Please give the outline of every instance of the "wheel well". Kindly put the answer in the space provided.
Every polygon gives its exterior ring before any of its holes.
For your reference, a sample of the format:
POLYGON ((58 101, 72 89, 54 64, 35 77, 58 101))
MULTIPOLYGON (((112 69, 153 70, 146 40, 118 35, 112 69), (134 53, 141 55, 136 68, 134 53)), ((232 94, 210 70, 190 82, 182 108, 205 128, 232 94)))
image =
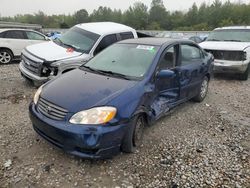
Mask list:
POLYGON ((143 116, 144 119, 146 123, 146 125, 149 125, 149 120, 148 116, 146 112, 140 112, 136 113, 133 117, 138 116, 143 116))
POLYGON ((211 77, 209 73, 208 72, 205 76, 207 77, 210 82, 210 77, 211 77))
POLYGON ((72 67, 71 69, 67 69, 62 72, 62 74, 63 74, 72 70, 74 70, 72 67))
POLYGON ((3 49, 10 51, 13 58, 14 56, 14 55, 11 49, 4 47, 0 47, 0 50, 5 50, 3 49))

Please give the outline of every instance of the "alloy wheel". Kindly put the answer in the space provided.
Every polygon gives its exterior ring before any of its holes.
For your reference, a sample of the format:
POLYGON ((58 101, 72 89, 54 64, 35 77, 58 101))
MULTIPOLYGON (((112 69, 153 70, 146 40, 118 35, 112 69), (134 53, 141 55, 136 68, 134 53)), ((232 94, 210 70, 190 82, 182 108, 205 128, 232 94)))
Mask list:
POLYGON ((5 64, 9 63, 11 60, 11 56, 8 52, 4 51, 1 51, 0 54, 0 63, 5 64))

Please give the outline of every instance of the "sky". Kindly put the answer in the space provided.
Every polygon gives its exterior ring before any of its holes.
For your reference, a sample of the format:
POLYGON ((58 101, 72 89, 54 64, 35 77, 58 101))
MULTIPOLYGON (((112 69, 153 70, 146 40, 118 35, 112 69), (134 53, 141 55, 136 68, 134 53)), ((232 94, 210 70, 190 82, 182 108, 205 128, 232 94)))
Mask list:
MULTIPOLYGON (((49 15, 56 14, 71 14, 75 12, 80 9, 86 9, 90 13, 95 9, 96 9, 100 6, 106 6, 112 8, 120 9, 124 11, 130 6, 132 6, 134 2, 139 1, 145 3, 149 8, 152 0, 91 0, 93 1, 85 0, 0 0, 0 16, 4 17, 5 16, 13 16, 17 14, 32 14, 38 12, 39 10, 44 12, 44 13, 49 15)), ((176 10, 187 10, 191 7, 194 2, 199 6, 202 2, 211 3, 214 1, 212 0, 163 0, 164 4, 167 9, 171 11, 176 10)), ((250 0, 229 0, 232 2, 244 2, 249 4, 250 0)), ((222 0, 220 1, 224 2, 227 0, 222 0)))

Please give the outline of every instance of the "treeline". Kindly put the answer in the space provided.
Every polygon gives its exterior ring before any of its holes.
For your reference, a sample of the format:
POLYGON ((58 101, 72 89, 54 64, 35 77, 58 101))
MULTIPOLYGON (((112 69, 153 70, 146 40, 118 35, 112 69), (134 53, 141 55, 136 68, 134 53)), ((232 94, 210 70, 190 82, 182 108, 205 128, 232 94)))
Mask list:
POLYGON ((233 25, 250 25, 250 4, 235 3, 231 3, 230 1, 223 3, 219 0, 215 0, 212 4, 206 4, 205 2, 198 7, 195 3, 192 6, 188 11, 178 11, 170 12, 164 5, 162 0, 152 0, 150 8, 141 2, 136 2, 125 11, 123 12, 119 10, 101 6, 90 14, 84 8, 71 15, 67 15, 63 14, 59 15, 47 15, 41 11, 35 14, 31 14, 17 15, 13 17, 0 17, 0 20, 18 22, 40 24, 46 28, 68 28, 78 23, 104 21, 112 21, 122 23, 138 29, 157 30, 211 30, 215 27, 233 25))

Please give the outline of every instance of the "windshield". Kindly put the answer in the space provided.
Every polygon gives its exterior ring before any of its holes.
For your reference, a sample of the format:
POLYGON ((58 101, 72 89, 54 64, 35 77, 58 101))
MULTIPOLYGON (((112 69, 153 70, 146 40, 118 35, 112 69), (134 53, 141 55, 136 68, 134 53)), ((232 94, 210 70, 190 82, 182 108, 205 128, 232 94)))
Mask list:
POLYGON ((95 70, 108 72, 135 78, 142 78, 145 74, 151 64, 156 53, 159 48, 158 46, 153 46, 133 44, 114 44, 96 56, 83 66, 84 67, 90 68, 95 70))
POLYGON ((54 40, 56 43, 63 46, 70 47, 77 51, 87 53, 91 50, 93 46, 100 36, 97 34, 81 29, 77 27, 73 27, 59 38, 54 40))
POLYGON ((214 31, 208 36, 207 41, 227 41, 244 42, 250 42, 250 30, 246 29, 227 29, 223 30, 216 30, 214 31))

